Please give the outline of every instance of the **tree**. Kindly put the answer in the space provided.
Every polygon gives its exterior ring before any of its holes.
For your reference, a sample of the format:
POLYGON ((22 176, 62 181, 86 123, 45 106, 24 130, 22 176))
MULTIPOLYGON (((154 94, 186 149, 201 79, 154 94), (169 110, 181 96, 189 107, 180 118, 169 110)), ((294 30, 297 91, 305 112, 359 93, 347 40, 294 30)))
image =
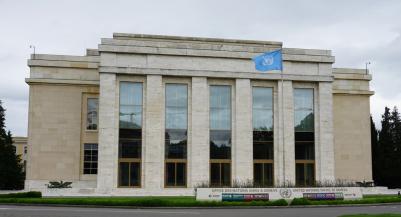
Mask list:
POLYGON ((382 127, 379 133, 378 147, 375 154, 375 158, 376 160, 374 168, 375 169, 374 173, 376 177, 375 178, 375 184, 378 185, 382 186, 386 186, 389 184, 387 183, 388 177, 386 177, 386 174, 388 174, 389 167, 389 163, 388 159, 389 159, 388 153, 390 152, 392 144, 391 138, 390 127, 390 108, 386 107, 383 115, 382 116, 381 125, 382 127))
POLYGON ((372 116, 370 116, 371 130, 371 140, 372 158, 372 166, 373 180, 377 180, 379 179, 380 163, 379 146, 378 141, 378 131, 372 118, 372 116))
POLYGON ((0 190, 14 190, 23 189, 25 176, 23 172, 23 166, 21 165, 21 161, 20 156, 17 156, 15 152, 15 148, 12 144, 12 136, 10 131, 7 132, 5 126, 5 110, 2 106, 2 103, 0 99, 0 190))
POLYGON ((373 174, 376 186, 377 185, 387 186, 391 188, 396 188, 401 187, 401 173, 399 172, 401 167, 401 119, 397 107, 394 107, 393 111, 386 107, 385 106, 385 111, 382 117, 382 128, 379 133, 379 139, 377 145, 373 144, 374 139, 372 134, 372 148, 373 174))

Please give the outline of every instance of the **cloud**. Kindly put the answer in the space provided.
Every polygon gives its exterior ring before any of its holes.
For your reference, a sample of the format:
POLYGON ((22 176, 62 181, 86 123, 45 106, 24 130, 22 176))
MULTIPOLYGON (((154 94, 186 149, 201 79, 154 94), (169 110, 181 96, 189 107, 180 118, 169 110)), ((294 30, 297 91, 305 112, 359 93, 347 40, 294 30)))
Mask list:
POLYGON ((370 69, 373 75, 372 88, 377 94, 371 98, 372 113, 377 121, 385 105, 391 106, 400 104, 399 87, 401 83, 400 72, 401 41, 400 37, 401 29, 401 2, 397 0, 380 1, 374 0, 365 0, 347 1, 343 0, 331 1, 310 0, 296 1, 285 0, 281 1, 265 0, 174 0, 122 1, 90 0, 84 1, 72 0, 58 1, 44 0, 28 1, 0 0, 0 70, 0 99, 5 101, 7 108, 7 126, 14 132, 26 135, 28 88, 24 81, 30 69, 25 65, 30 53, 29 45, 35 45, 38 53, 83 55, 86 48, 96 48, 102 37, 111 37, 113 32, 119 32, 231 38, 282 41, 285 47, 331 49, 336 57, 335 67, 351 67, 364 68, 367 61, 371 62, 370 69))

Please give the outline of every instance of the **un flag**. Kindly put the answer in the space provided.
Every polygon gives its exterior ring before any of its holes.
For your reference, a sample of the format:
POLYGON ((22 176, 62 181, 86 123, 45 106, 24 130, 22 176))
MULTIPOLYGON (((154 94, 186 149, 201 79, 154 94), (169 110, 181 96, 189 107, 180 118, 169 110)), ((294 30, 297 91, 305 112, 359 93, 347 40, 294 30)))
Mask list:
POLYGON ((255 64, 255 69, 259 71, 265 71, 278 70, 282 70, 282 53, 281 49, 270 52, 267 52, 263 54, 252 58, 255 64))

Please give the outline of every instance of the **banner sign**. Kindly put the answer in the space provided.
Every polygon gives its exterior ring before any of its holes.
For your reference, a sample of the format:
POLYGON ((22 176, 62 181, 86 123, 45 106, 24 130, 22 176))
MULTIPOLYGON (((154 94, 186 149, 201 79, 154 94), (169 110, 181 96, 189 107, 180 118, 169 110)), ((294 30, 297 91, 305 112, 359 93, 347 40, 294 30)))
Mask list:
POLYGON ((291 200, 295 198, 305 198, 311 200, 353 200, 362 198, 362 192, 361 188, 357 187, 330 187, 326 188, 196 188, 196 199, 206 201, 243 201, 264 200, 262 201, 284 199, 291 200))
POLYGON ((222 201, 252 201, 256 200, 261 201, 268 201, 269 199, 269 194, 232 194, 222 193, 222 201))

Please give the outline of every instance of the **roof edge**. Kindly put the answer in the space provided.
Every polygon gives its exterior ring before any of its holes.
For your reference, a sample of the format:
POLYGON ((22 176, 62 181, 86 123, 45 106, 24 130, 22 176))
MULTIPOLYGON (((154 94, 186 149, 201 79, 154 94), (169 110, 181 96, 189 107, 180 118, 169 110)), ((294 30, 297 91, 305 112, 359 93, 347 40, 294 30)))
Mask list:
POLYGON ((137 38, 146 39, 158 39, 177 40, 206 42, 210 42, 231 43, 249 44, 268 45, 275 45, 282 46, 283 42, 273 41, 249 40, 237 39, 229 39, 217 38, 199 37, 181 36, 161 35, 143 34, 121 33, 113 33, 113 38, 116 39, 133 39, 137 38))

